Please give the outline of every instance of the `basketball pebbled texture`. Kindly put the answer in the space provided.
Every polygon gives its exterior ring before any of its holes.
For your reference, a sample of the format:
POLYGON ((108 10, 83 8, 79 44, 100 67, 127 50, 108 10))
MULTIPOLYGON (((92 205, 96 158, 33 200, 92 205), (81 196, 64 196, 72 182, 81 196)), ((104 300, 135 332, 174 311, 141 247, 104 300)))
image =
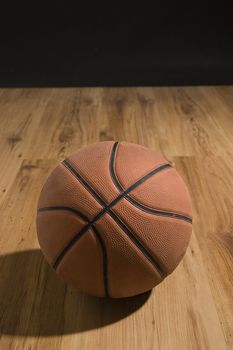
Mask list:
POLYGON ((38 204, 37 224, 38 239, 42 250, 48 262, 64 280, 83 292, 102 297, 106 296, 115 298, 137 295, 151 289, 160 282, 175 269, 184 255, 190 239, 192 228, 191 200, 187 189, 183 181, 171 164, 161 156, 143 146, 125 142, 116 142, 108 141, 87 146, 69 157, 57 166, 48 178, 41 192, 38 204))

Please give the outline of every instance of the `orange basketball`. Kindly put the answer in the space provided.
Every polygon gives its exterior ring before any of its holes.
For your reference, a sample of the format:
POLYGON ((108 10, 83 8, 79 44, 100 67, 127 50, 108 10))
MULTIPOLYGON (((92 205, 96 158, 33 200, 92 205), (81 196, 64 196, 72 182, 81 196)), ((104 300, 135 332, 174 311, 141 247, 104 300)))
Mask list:
POLYGON ((192 229, 191 202, 188 191, 183 181, 171 164, 160 155, 140 145, 124 142, 114 142, 108 141, 91 145, 78 151, 59 164, 50 175, 41 192, 38 205, 37 224, 38 239, 42 250, 47 260, 61 277, 79 290, 101 297, 107 296, 115 298, 133 296, 149 290, 159 283, 174 270, 184 255, 189 242, 192 229))

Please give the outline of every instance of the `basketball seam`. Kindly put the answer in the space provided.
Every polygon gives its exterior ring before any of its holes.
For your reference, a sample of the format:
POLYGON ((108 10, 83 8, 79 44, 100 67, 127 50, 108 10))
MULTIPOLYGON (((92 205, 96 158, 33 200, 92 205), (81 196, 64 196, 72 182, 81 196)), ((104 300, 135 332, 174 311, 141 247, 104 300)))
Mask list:
MULTIPOLYGON (((108 287, 107 270, 107 253, 105 245, 99 234, 98 230, 93 225, 89 227, 91 228, 96 239, 99 243, 102 251, 103 271, 103 279, 104 291, 105 297, 109 297, 108 287)), ((43 207, 38 209, 39 213, 43 212, 54 211, 67 211, 72 213, 81 218, 88 223, 89 223, 89 219, 83 214, 77 210, 73 208, 65 206, 54 206, 50 207, 43 207)))
MULTIPOLYGON (((153 215, 162 216, 178 219, 183 220, 189 223, 192 223, 192 218, 186 215, 169 211, 152 208, 150 208, 140 203, 135 199, 133 198, 128 194, 124 194, 124 198, 128 201, 133 205, 145 212, 153 215)), ((116 155, 119 142, 115 142, 112 151, 110 159, 110 172, 112 180, 116 187, 122 195, 125 191, 118 178, 116 174, 115 165, 116 155)))
POLYGON ((79 181, 88 191, 97 201, 100 205, 104 207, 106 204, 104 201, 100 196, 87 182, 76 170, 69 161, 65 159, 61 164, 62 164, 73 174, 75 178, 79 180, 79 181))
POLYGON ((63 211, 68 211, 75 214, 76 216, 80 217, 83 221, 88 222, 89 222, 89 220, 84 214, 77 210, 71 207, 63 206, 51 206, 47 207, 42 207, 38 209, 38 212, 56 211, 60 211, 65 210, 63 211))
POLYGON ((149 214, 166 217, 182 220, 189 223, 192 223, 192 218, 185 216, 185 215, 172 212, 164 211, 146 207, 140 203, 136 201, 136 200, 129 196, 125 196, 126 200, 127 200, 133 205, 143 211, 149 214))
POLYGON ((121 219, 117 215, 114 211, 110 210, 108 213, 112 218, 125 233, 130 239, 139 249, 141 252, 154 267, 161 277, 165 276, 164 275, 164 273, 159 264, 155 259, 148 251, 140 241, 139 238, 136 237, 121 219))
POLYGON ((109 293, 108 282, 108 259, 107 250, 105 244, 105 243, 96 227, 93 224, 91 227, 101 247, 102 253, 102 262, 103 276, 104 294, 105 297, 110 297, 109 293))
MULTIPOLYGON (((103 263, 103 279, 104 291, 105 297, 109 297, 108 285, 107 266, 107 251, 104 242, 101 237, 98 231, 94 225, 88 225, 89 226, 88 227, 83 234, 90 228, 92 229, 95 236, 100 245, 102 251, 103 263)), ((78 211, 72 208, 68 207, 44 207, 38 209, 38 212, 56 211, 60 211, 65 210, 63 211, 68 211, 83 219, 89 223, 89 221, 87 217, 78 211)), ((82 235, 81 235, 77 238, 80 239, 82 235)), ((87 225, 82 227, 85 228, 87 225)))
POLYGON ((84 234, 88 229, 92 227, 92 223, 90 222, 87 223, 87 224, 82 227, 80 231, 76 234, 74 236, 69 242, 63 249, 61 253, 59 253, 53 264, 52 263, 54 269, 57 269, 58 266, 61 261, 66 254, 73 246, 84 234))

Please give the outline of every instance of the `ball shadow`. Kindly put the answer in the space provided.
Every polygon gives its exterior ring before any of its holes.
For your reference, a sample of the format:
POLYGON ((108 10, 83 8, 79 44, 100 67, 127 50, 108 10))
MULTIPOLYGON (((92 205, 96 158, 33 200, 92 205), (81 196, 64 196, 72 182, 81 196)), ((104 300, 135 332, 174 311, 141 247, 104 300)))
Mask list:
POLYGON ((149 299, 150 292, 135 297, 119 299, 105 299, 93 297, 80 293, 68 286, 56 276, 55 272, 50 268, 39 250, 29 250, 0 256, 0 330, 1 334, 8 334, 34 336, 49 336, 81 332, 105 326, 123 319, 137 310, 149 299))

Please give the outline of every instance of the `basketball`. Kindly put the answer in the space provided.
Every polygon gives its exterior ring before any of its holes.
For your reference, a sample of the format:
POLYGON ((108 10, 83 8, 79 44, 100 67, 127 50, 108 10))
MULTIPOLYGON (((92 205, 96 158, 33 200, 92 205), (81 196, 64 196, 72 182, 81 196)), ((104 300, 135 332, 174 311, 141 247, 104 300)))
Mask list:
POLYGON ((114 298, 134 296, 146 292, 164 280, 178 265, 185 253, 191 236, 192 225, 191 201, 186 185, 172 164, 160 155, 143 146, 126 142, 117 142, 108 141, 90 145, 79 150, 59 164, 50 175, 43 187, 38 201, 37 224, 38 239, 43 253, 47 261, 56 271, 59 276, 80 291, 100 297, 110 297, 114 298))

